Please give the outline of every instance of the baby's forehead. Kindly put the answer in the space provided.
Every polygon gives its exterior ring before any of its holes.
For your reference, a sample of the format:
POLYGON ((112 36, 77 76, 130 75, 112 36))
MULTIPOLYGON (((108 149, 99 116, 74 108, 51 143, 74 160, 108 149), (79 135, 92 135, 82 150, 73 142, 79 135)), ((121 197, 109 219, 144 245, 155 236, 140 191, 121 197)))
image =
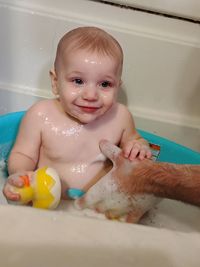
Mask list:
POLYGON ((58 44, 56 57, 55 62, 55 67, 57 67, 60 60, 63 56, 67 57, 69 53, 76 53, 80 49, 84 49, 84 50, 92 53, 97 52, 101 56, 105 56, 109 57, 118 61, 121 66, 123 65, 123 51, 120 45, 116 39, 111 35, 105 31, 99 28, 95 27, 79 27, 65 34, 60 40, 58 44))
POLYGON ((117 42, 113 40, 112 40, 110 36, 106 37, 98 38, 98 40, 95 40, 95 38, 88 38, 87 40, 81 39, 75 38, 75 37, 70 39, 67 38, 62 41, 58 46, 58 50, 61 54, 64 53, 64 55, 67 51, 67 53, 71 52, 75 53, 78 51, 83 51, 91 53, 96 53, 100 56, 104 56, 115 57, 119 58, 123 60, 123 52, 120 45, 119 46, 117 42))
POLYGON ((65 67, 70 63, 75 61, 76 59, 76 62, 84 62, 88 61, 90 64, 93 60, 93 64, 102 62, 102 65, 108 64, 106 63, 108 62, 110 66, 112 64, 115 69, 117 69, 117 72, 120 73, 122 72, 123 58, 119 52, 117 51, 114 52, 110 50, 100 49, 92 47, 79 47, 72 43, 62 47, 62 49, 60 49, 60 51, 59 56, 57 53, 57 57, 55 67, 56 69, 60 64, 60 67, 65 67))
POLYGON ((62 56, 66 58, 71 57, 94 58, 99 58, 99 59, 103 58, 112 60, 116 61, 117 59, 117 57, 114 57, 111 53, 107 52, 103 52, 98 50, 93 50, 85 48, 71 49, 67 48, 63 51, 63 55, 62 56))
POLYGON ((62 58, 63 63, 63 67, 65 68, 70 66, 78 69, 78 67, 82 68, 88 66, 90 66, 95 69, 98 68, 103 68, 108 70, 109 69, 117 72, 121 71, 122 66, 120 61, 118 57, 113 57, 113 55, 105 54, 100 53, 99 51, 95 51, 91 52, 86 49, 78 49, 75 51, 70 51, 72 50, 66 51, 65 50, 64 55, 62 58))
POLYGON ((108 62, 114 64, 120 65, 121 61, 122 60, 118 57, 108 53, 102 53, 101 51, 95 50, 94 51, 89 49, 83 48, 85 49, 70 49, 66 48, 65 51, 63 51, 62 55, 60 55, 63 61, 63 63, 69 63, 69 61, 73 60, 77 60, 87 62, 93 63, 93 64, 102 62, 102 64, 106 62, 108 62))

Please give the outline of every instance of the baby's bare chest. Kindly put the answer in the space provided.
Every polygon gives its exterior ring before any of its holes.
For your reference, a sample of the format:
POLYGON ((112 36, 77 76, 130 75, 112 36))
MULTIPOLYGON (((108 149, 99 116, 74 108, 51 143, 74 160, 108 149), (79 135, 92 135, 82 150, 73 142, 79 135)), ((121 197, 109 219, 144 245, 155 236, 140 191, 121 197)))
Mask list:
POLYGON ((105 139, 110 141, 115 144, 119 144, 122 132, 119 127, 114 127, 107 125, 104 127, 100 127, 97 129, 89 129, 83 125, 77 124, 68 126, 62 127, 52 127, 51 130, 47 128, 43 130, 42 137, 42 141, 41 152, 43 155, 51 160, 54 160, 68 162, 78 162, 96 158, 100 153, 99 144, 100 140, 105 139))

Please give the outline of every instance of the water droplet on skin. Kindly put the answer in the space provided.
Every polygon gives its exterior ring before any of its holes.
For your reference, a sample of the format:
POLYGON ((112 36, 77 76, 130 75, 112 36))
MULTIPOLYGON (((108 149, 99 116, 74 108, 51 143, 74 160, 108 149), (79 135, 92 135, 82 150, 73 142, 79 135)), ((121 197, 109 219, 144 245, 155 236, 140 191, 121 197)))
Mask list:
POLYGON ((38 116, 39 116, 44 120, 44 124, 49 126, 49 129, 57 135, 69 137, 70 136, 78 137, 84 126, 77 123, 77 124, 70 127, 65 124, 62 125, 62 127, 57 127, 57 125, 53 124, 55 123, 51 121, 48 116, 47 116, 43 113, 42 112, 38 112, 38 116))
POLYGON ((83 163, 81 164, 75 164, 71 167, 70 171, 74 173, 85 173, 88 166, 87 164, 83 163))

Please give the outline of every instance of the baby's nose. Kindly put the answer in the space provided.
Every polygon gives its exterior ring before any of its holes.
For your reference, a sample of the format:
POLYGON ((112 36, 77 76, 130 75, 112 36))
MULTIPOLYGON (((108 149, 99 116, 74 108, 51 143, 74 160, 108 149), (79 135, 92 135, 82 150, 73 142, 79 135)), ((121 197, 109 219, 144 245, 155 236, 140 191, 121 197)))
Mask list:
POLYGON ((83 99, 90 101, 94 101, 98 99, 98 92, 96 88, 91 86, 91 87, 86 88, 83 93, 83 99))

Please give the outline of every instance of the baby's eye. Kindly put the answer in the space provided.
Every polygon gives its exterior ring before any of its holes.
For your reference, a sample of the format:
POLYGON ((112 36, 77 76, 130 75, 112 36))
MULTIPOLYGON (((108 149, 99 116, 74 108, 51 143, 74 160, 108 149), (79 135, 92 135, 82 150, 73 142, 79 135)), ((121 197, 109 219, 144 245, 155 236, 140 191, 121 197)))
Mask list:
POLYGON ((101 84, 102 87, 106 88, 107 87, 111 87, 111 82, 107 81, 103 81, 101 84))
POLYGON ((72 80, 74 81, 73 82, 78 85, 82 85, 84 83, 82 79, 76 78, 72 80))

